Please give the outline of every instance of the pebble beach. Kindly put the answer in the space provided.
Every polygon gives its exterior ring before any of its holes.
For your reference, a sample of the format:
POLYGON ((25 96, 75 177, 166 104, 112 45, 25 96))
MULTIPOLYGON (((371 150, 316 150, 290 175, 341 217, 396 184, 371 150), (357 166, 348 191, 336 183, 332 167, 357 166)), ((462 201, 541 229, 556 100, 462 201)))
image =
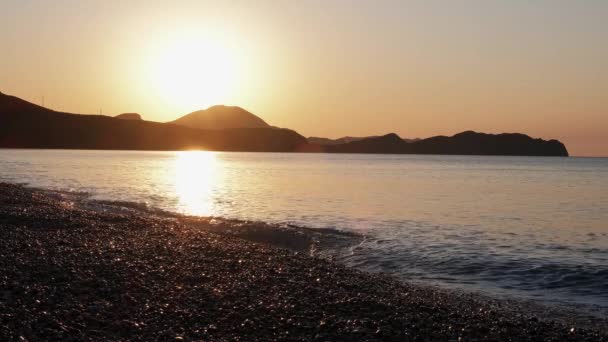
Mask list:
POLYGON ((102 211, 80 206, 56 193, 0 182, 0 341, 98 341, 155 340, 178 341, 608 341, 605 326, 579 326, 574 322, 540 317, 536 311, 475 295, 404 282, 386 275, 365 273, 293 248, 282 248, 219 233, 214 229, 205 229, 205 222, 192 223, 192 219, 157 215, 135 211, 102 211))

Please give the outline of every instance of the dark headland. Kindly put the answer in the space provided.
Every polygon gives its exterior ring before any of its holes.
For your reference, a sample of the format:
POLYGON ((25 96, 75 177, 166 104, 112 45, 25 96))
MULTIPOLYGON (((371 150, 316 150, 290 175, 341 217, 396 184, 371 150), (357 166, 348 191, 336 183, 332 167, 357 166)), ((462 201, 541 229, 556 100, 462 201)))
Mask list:
POLYGON ((141 120, 138 114, 124 114, 117 117, 63 113, 44 108, 15 97, 0 93, 0 148, 100 149, 147 150, 185 150, 196 149, 226 151, 289 152, 366 153, 418 154, 501 155, 548 156, 569 156, 566 147, 557 140, 534 139, 524 134, 486 134, 469 131, 457 134, 451 137, 439 136, 424 139, 406 140, 393 133, 387 135, 358 138, 344 138, 336 140, 320 138, 306 138, 292 130, 270 126, 260 118, 239 107, 215 106, 205 110, 192 113, 170 123, 163 123, 141 120))
POLYGON ((407 154, 433 154, 456 155, 509 155, 514 156, 518 155, 539 156, 569 156, 564 144, 556 140, 534 139, 526 135, 516 133, 494 134, 488 134, 466 131, 450 137, 439 136, 407 142, 395 134, 391 134, 340 144, 326 146, 326 152, 339 153, 384 153, 407 154))
POLYGON ((525 306, 475 295, 404 283, 387 276, 367 274, 292 250, 278 248, 212 232, 210 220, 156 215, 149 211, 118 209, 118 205, 110 202, 91 202, 84 204, 62 194, 0 183, 0 341, 105 341, 109 340, 236 341, 608 341, 600 326, 583 327, 566 318, 551 320, 546 314, 536 315, 525 306))
POLYGON ((214 129, 196 129, 169 123, 162 123, 138 120, 126 120, 109 116, 73 114, 53 111, 36 105, 15 97, 0 94, 0 147, 8 148, 91 149, 126 150, 185 150, 196 149, 226 151, 248 151, 287 152, 296 151, 298 147, 306 144, 306 139, 295 132, 287 129, 263 128, 239 128, 218 130, 214 129))

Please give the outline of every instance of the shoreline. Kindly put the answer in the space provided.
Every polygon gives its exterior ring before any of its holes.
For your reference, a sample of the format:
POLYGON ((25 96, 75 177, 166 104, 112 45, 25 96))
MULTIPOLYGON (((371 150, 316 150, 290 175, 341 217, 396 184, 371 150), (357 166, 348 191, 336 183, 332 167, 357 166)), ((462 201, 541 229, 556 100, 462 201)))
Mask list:
POLYGON ((368 268, 359 268, 349 263, 348 258, 356 247, 367 241, 377 239, 371 232, 359 232, 345 227, 339 228, 312 227, 285 222, 276 222, 243 218, 234 218, 218 216, 197 216, 173 211, 142 202, 135 202, 128 200, 116 200, 106 197, 98 197, 93 193, 74 190, 49 189, 22 184, 28 188, 48 193, 52 196, 60 195, 81 209, 103 212, 122 213, 128 212, 135 215, 148 215, 176 219, 187 225, 215 233, 244 239, 249 241, 271 245, 273 247, 285 248, 311 256, 330 260, 364 272, 389 275, 403 282, 435 287, 442 290, 461 292, 486 297, 490 300, 503 300, 525 305, 528 310, 532 310, 538 315, 575 323, 580 326, 594 327, 599 324, 604 331, 608 331, 608 306, 599 305, 591 301, 583 302, 572 301, 565 298, 540 298, 531 294, 524 294, 499 288, 489 288, 471 283, 447 283, 438 281, 414 279, 406 275, 368 268))
POLYGON ((246 236, 220 234, 206 220, 148 215, 136 210, 120 212, 102 211, 78 206, 48 191, 0 182, 0 340, 90 339, 95 340, 141 339, 194 340, 298 340, 456 340, 460 339, 608 341, 606 326, 586 327, 566 317, 559 321, 536 316, 528 309, 510 301, 493 300, 473 293, 463 293, 403 282, 386 275, 365 273, 323 259, 310 257, 305 250, 280 248, 248 241, 246 236))

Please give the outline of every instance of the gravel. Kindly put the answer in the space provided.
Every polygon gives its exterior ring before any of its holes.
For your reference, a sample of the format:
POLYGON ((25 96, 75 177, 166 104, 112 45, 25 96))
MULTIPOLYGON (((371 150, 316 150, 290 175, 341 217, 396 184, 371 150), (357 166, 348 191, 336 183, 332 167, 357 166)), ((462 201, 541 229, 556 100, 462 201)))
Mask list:
POLYGON ((162 217, 135 211, 113 212, 86 209, 55 193, 0 182, 0 341, 74 340, 263 341, 554 341, 608 341, 608 337, 600 330, 579 327, 530 315, 525 309, 505 308, 501 301, 493 301, 470 294, 453 292, 401 282, 388 276, 368 274, 298 252, 219 234, 175 217, 162 217))

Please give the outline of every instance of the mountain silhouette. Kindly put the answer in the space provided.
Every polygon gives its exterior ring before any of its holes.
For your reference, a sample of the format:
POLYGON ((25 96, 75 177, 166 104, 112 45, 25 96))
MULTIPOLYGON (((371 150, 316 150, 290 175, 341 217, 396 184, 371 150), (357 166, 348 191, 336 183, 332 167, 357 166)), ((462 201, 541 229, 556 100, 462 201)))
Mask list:
POLYGON ((411 144, 415 153, 434 154, 462 154, 489 155, 517 155, 540 156, 568 156, 568 152, 564 144, 556 140, 552 140, 534 139, 524 134, 516 133, 491 134, 479 133, 472 131, 466 131, 450 137, 438 136, 421 140, 411 144))
POLYGON ((210 111, 210 117, 222 116, 218 113, 240 113, 229 117, 249 118, 239 122, 227 120, 212 125, 213 129, 197 129, 176 124, 137 120, 132 113, 122 118, 99 115, 89 115, 58 112, 39 106, 18 98, 0 93, 0 148, 112 149, 137 150, 186 150, 195 149, 225 151, 286 152, 370 153, 413 154, 507 155, 554 156, 569 156, 566 148, 560 141, 535 139, 520 133, 487 134, 468 131, 457 134, 451 137, 441 136, 415 140, 405 140, 393 133, 385 135, 358 139, 343 143, 325 145, 312 143, 295 131, 271 127, 256 116, 238 107, 215 106, 206 111, 196 112, 176 121, 207 116, 199 113, 210 111), (261 127, 237 128, 246 121, 248 125, 265 125, 261 127))
POLYGON ((255 151, 284 152, 295 151, 307 143, 305 138, 293 131, 285 129, 263 128, 240 128, 220 130, 205 130, 189 128, 167 123, 133 120, 127 120, 101 115, 86 115, 57 112, 28 102, 18 98, 0 93, 0 148, 45 148, 68 149, 114 149, 137 150, 185 150, 196 149, 226 151, 255 151))
POLYGON ((569 156, 566 147, 560 142, 556 140, 550 140, 534 139, 526 135, 517 133, 489 134, 467 131, 455 135, 451 137, 439 136, 408 142, 403 140, 393 133, 379 137, 375 137, 351 142, 343 144, 323 146, 324 152, 339 153, 387 153, 410 154, 435 154, 458 155, 513 155, 536 156, 569 156))
POLYGON ((264 120, 240 107, 232 106, 216 105, 205 110, 195 111, 169 123, 171 123, 192 128, 203 129, 218 129, 241 128, 268 128, 270 127, 264 120))

